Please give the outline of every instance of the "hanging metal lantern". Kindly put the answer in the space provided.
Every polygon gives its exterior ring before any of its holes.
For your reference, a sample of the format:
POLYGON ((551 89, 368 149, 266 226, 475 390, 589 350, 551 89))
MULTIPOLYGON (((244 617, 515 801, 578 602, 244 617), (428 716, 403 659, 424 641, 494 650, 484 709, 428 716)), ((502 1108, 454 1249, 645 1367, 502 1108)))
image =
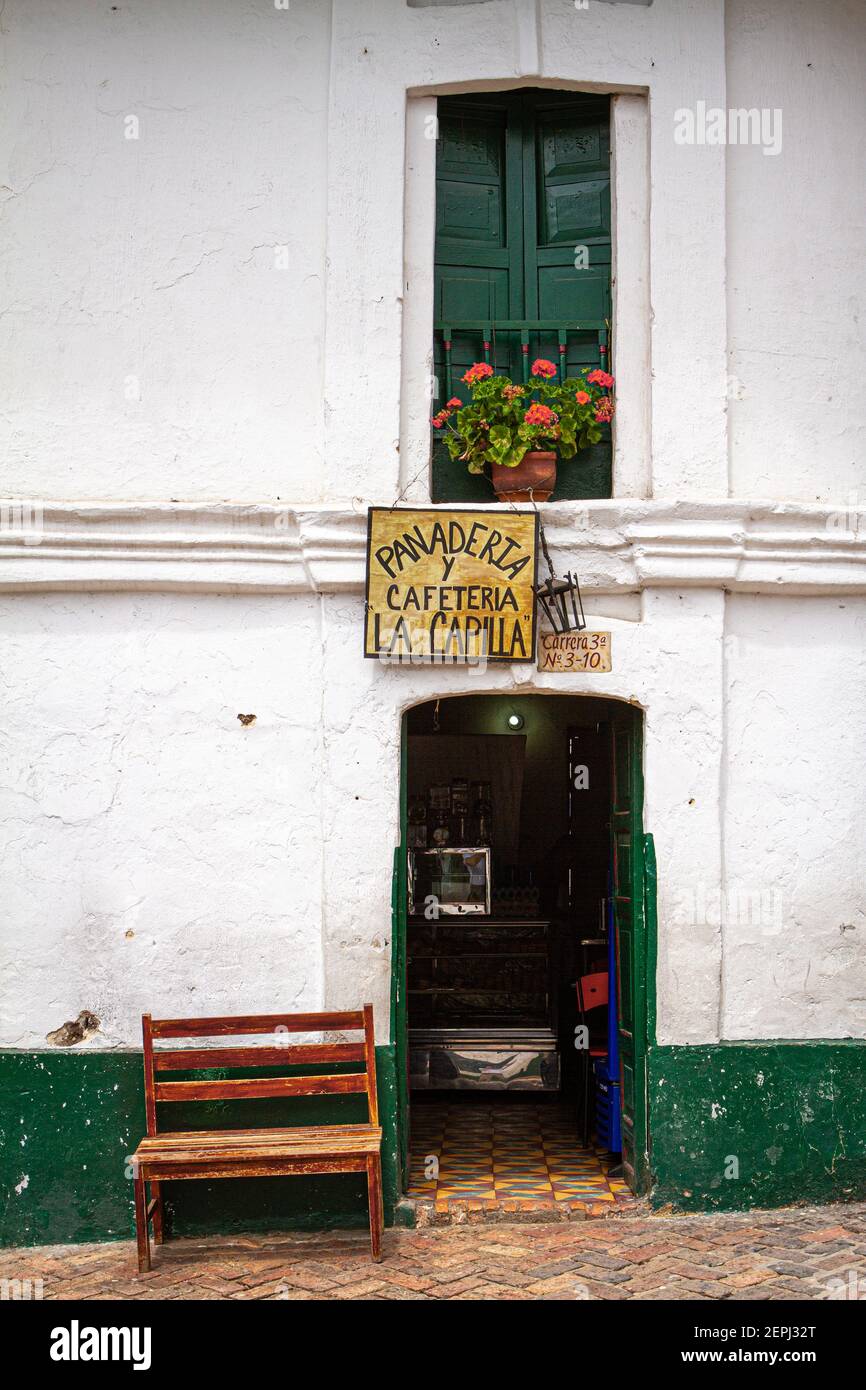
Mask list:
POLYGON ((555 633, 584 630, 586 626, 578 579, 569 572, 564 579, 556 579, 552 572, 545 582, 534 587, 534 592, 555 633))
POLYGON ((555 574, 547 544, 543 523, 540 523, 540 535, 543 552, 548 566, 549 576, 543 583, 533 586, 535 595, 555 633, 559 634, 586 629, 586 624, 581 595, 577 577, 568 572, 564 579, 558 579, 555 574))

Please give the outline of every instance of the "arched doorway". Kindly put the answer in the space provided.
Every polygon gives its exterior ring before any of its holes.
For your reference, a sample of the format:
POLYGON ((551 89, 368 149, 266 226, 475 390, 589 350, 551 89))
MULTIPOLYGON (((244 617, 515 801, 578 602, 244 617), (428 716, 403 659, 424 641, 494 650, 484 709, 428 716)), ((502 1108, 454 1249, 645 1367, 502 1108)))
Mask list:
POLYGON ((439 1209, 458 1199, 494 1206, 514 1199, 611 1203, 645 1187, 648 1175, 646 849, 643 827, 642 711, 617 700, 539 693, 444 696, 415 706, 403 715, 400 846, 395 877, 395 1008, 404 1192, 433 1200, 439 1209))

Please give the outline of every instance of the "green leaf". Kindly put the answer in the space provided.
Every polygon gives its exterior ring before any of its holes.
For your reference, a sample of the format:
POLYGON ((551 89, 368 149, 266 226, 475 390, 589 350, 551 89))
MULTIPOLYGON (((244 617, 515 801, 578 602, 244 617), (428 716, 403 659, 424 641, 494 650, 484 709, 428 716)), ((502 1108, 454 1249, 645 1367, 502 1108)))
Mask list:
POLYGON ((528 445, 520 443, 516 443, 510 451, 504 461, 505 465, 512 468, 516 467, 523 459, 528 450, 528 445))

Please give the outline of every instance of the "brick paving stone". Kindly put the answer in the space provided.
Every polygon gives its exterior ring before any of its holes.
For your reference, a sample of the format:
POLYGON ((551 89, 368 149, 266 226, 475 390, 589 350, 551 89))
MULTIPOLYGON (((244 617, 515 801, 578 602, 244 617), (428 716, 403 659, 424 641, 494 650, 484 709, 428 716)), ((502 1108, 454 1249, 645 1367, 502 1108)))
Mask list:
POLYGON ((574 1273, 570 1273, 535 1281, 528 1286, 529 1292, 544 1298, 573 1299, 578 1297, 578 1285, 583 1282, 574 1273))
POLYGON ((583 1263, 598 1266, 604 1269, 614 1271, 623 1269, 628 1264, 628 1260, 625 1258, 618 1259, 609 1255, 596 1252, 583 1253, 582 1259, 583 1263))
POLYGON ((45 1300, 222 1300, 479 1300, 500 1301, 714 1299, 755 1301, 826 1298, 833 1287, 866 1288, 866 1203, 848 1206, 697 1216, 652 1215, 644 1205, 595 1221, 535 1221, 448 1224, 386 1231, 383 1263, 372 1265, 364 1232, 281 1233, 270 1236, 180 1239, 154 1249, 152 1272, 137 1276, 133 1241, 75 1246, 0 1250, 0 1278, 42 1280, 45 1300))
POLYGON ((769 1271, 757 1271, 754 1270, 735 1274, 724 1280, 723 1282, 731 1287, 739 1289, 746 1289, 762 1282, 766 1279, 773 1277, 769 1271))
MULTIPOLYGON (((526 1286, 526 1274, 518 1269, 488 1265, 484 1271, 484 1278, 486 1282, 492 1282, 496 1284, 519 1288, 526 1286)), ((551 1272, 564 1273, 562 1262, 547 1269, 551 1272)), ((543 1275, 536 1271, 532 1271, 538 1277, 547 1277, 547 1270, 543 1275)))

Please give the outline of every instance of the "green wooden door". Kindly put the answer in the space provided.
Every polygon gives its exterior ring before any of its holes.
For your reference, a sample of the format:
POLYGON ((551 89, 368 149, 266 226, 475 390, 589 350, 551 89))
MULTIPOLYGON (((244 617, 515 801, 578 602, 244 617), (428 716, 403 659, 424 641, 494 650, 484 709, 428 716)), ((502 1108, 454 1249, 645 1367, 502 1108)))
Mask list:
POLYGON ((395 1050, 397 1135, 400 1191, 405 1191, 408 1184, 410 1127, 408 1020, 406 993, 407 947, 407 868, 407 803, 408 793, 406 716, 401 722, 400 791, 399 819, 400 831, 399 843, 395 849, 392 879, 392 969, 390 1034, 395 1050))
MULTIPOLYGON (((472 361, 486 360, 519 382, 533 358, 542 355, 558 363, 569 374, 609 363, 605 356, 610 316, 610 198, 609 103, 597 97, 533 90, 515 93, 444 98, 439 101, 434 298, 434 412, 454 394, 468 398, 459 380, 472 361)), ((611 495, 610 437, 562 467, 554 498, 611 495)), ((434 435, 432 495, 434 501, 493 501, 490 483, 453 462, 434 435)))
POLYGON ((614 914, 617 951, 617 996, 622 1108, 622 1156, 626 1179, 635 1192, 645 1191, 648 1181, 647 1005, 647 940, 644 850, 646 838, 643 833, 642 723, 640 711, 625 705, 611 715, 612 795, 611 823, 614 914))

